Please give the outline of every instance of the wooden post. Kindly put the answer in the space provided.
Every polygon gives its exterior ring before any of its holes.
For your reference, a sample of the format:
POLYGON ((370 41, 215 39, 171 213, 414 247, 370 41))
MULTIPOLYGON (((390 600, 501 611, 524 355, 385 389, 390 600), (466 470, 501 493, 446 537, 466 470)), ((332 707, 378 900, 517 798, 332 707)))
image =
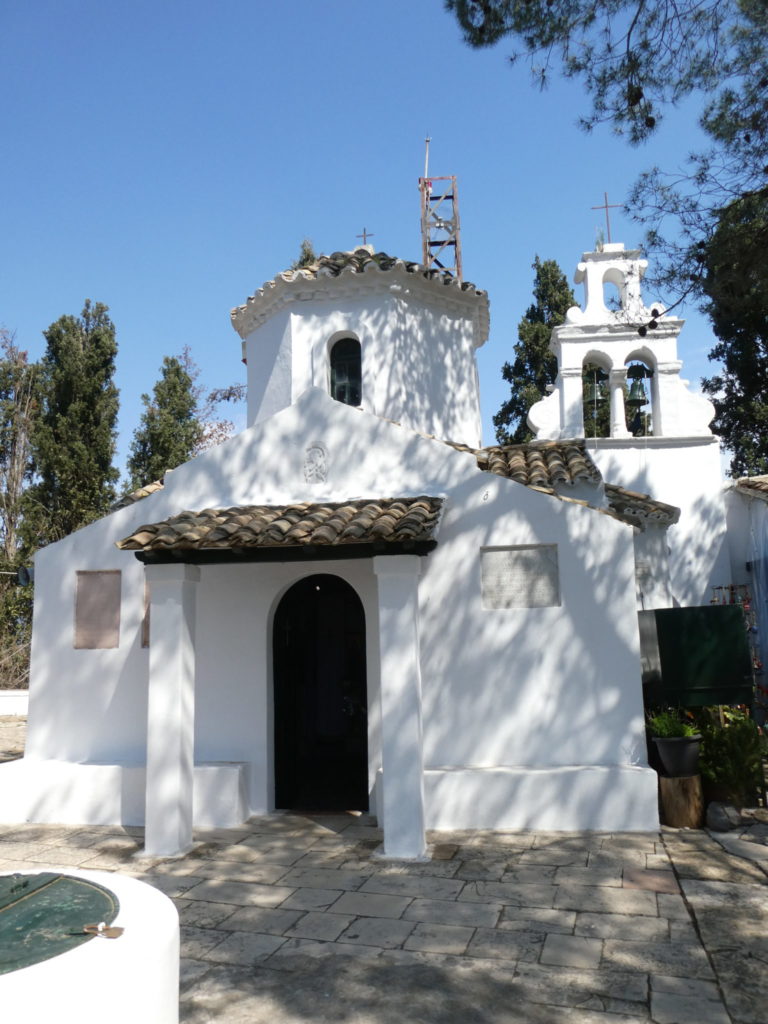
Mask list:
POLYGON ((702 828, 704 820, 704 804, 701 779, 700 775, 684 777, 668 777, 659 775, 659 784, 661 819, 663 824, 673 827, 702 828))

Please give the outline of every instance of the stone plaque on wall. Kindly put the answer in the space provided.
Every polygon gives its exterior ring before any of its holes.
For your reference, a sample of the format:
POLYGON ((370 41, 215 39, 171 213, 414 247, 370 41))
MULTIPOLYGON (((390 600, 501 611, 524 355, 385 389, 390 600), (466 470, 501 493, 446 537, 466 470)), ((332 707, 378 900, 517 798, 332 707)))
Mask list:
POLYGON ((117 648, 119 644, 121 581, 121 574, 119 570, 105 571, 77 571, 76 578, 74 648, 79 649, 102 649, 117 648))
POLYGON ((528 608, 560 606, 558 558, 556 545, 532 545, 501 548, 485 549, 481 551, 482 598, 484 608, 493 609, 528 608))

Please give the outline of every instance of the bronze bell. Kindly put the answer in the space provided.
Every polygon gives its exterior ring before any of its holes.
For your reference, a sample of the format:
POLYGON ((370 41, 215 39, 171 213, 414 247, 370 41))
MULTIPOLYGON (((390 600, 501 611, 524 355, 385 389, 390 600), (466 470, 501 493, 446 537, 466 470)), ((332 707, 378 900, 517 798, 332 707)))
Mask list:
POLYGON ((588 382, 585 389, 583 398, 584 402, 591 403, 602 401, 603 397, 603 389, 598 383, 596 377, 591 377, 588 382))
POLYGON ((647 404, 647 398, 644 387, 640 379, 635 379, 632 383, 627 401, 627 406, 639 408, 647 404))

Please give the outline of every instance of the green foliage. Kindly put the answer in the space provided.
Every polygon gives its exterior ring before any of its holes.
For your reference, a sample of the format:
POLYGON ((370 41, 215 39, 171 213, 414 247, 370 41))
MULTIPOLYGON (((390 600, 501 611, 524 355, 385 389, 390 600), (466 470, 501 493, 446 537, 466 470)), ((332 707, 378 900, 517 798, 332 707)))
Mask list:
POLYGON ((24 530, 28 542, 38 546, 57 540, 105 513, 114 497, 114 484, 119 474, 113 465, 118 407, 118 391, 113 381, 117 348, 114 328, 105 305, 86 300, 81 317, 63 316, 44 332, 47 348, 40 365, 40 412, 32 432, 33 459, 38 480, 26 493, 24 530))
POLYGON ((195 453, 203 435, 203 426, 199 418, 193 378, 177 357, 164 357, 160 377, 154 387, 152 398, 147 394, 141 395, 144 408, 139 427, 135 431, 127 466, 130 476, 130 488, 134 490, 161 478, 167 470, 173 469, 190 459, 195 453))
POLYGON ((651 732, 652 736, 662 738, 690 737, 698 734, 698 727, 690 721, 681 709, 662 709, 653 714, 648 716, 648 726, 651 732))
POLYGON ((654 251, 654 277, 646 282, 669 293, 668 310, 689 296, 710 314, 719 342, 709 357, 724 362, 724 370, 705 384, 717 407, 716 429, 733 453, 733 473, 765 472, 768 467, 765 315, 768 260, 766 241, 766 209, 768 194, 768 4, 763 0, 577 0, 446 0, 446 6, 456 17, 470 46, 485 47, 507 38, 515 48, 511 60, 527 57, 540 84, 545 85, 553 67, 583 83, 588 99, 581 125, 588 130, 603 121, 634 144, 652 136, 668 107, 694 92, 702 99, 700 124, 709 142, 680 166, 680 154, 671 153, 672 173, 655 166, 641 175, 631 192, 627 205, 634 218, 646 226, 646 248, 654 251))
POLYGON ((312 265, 316 262, 318 258, 315 252, 311 241, 305 238, 302 242, 298 259, 293 262, 290 267, 291 270, 298 270, 312 265))
MULTIPOLYGON (((33 600, 33 586, 19 587, 15 576, 0 575, 0 689, 26 688, 28 684, 33 600)), ((0 560, 0 568, 4 573, 15 572, 21 560, 12 562, 0 560)))
POLYGON ((28 680, 32 609, 32 588, 21 589, 13 575, 21 564, 28 563, 31 553, 21 546, 21 532, 25 490, 31 478, 32 468, 30 435, 38 407, 37 366, 28 362, 27 354, 18 348, 11 332, 0 328, 0 688, 19 688, 27 686, 28 680))
POLYGON ((595 364, 585 363, 582 369, 582 382, 584 437, 610 437, 610 398, 608 380, 608 375, 605 370, 595 364))
POLYGON ((548 347, 552 329, 564 322, 567 310, 576 304, 574 296, 560 267, 554 259, 541 261, 537 255, 532 265, 535 272, 533 292, 535 301, 518 324, 518 342, 514 347, 515 362, 503 364, 502 377, 512 386, 510 396, 493 418, 498 444, 521 443, 530 440, 532 435, 527 425, 527 415, 531 406, 546 395, 546 385, 554 383, 557 372, 557 360, 548 347))
POLYGON ((635 142, 647 138, 661 121, 664 108, 696 90, 709 91, 723 79, 724 59, 733 19, 741 5, 734 0, 679 0, 674 5, 666 0, 467 0, 446 0, 445 7, 455 15, 469 46, 488 48, 504 38, 513 42, 512 62, 527 56, 537 83, 545 85, 555 64, 566 77, 579 79, 591 99, 592 109, 582 121, 585 128, 608 121, 616 132, 635 142))
POLYGON ((33 468, 30 435, 39 406, 37 365, 28 363, 27 353, 17 348, 12 333, 3 328, 0 331, 0 549, 6 560, 14 563, 19 552, 20 539, 19 532, 22 516, 24 490, 31 478, 33 468))
POLYGON ((715 429, 732 453, 731 472, 735 475, 768 473, 768 189, 735 201, 722 211, 712 236, 702 251, 703 289, 715 333, 719 339, 711 357, 722 361, 722 371, 702 383, 704 390, 712 396, 716 410, 715 429))
POLYGON ((738 806, 755 803, 763 785, 762 758, 763 754, 761 737, 756 724, 745 711, 738 708, 704 708, 699 716, 699 726, 702 737, 700 771, 704 779, 722 791, 721 797, 738 806))

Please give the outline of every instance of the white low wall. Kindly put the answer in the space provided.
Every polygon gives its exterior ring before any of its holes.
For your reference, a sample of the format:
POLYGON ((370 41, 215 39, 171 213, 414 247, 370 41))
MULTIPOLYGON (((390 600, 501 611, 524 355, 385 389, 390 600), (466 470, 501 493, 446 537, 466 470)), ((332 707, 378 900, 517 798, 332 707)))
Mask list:
POLYGON ((25 716, 28 714, 29 690, 8 690, 0 689, 0 716, 25 716))
POLYGON ((659 827, 656 773, 651 768, 636 766, 568 766, 547 768, 514 767, 442 769, 427 770, 424 774, 427 828, 437 830, 472 829, 528 829, 552 831, 657 831, 659 827))
POLYGON ((95 937, 75 948, 50 959, 0 976, 0 1004, 4 1020, 41 1024, 48 1021, 60 1024, 82 1024, 105 1020, 112 1024, 178 1024, 179 990, 179 929, 178 914, 171 900, 158 890, 136 879, 106 872, 74 870, 70 867, 41 866, 40 871, 56 870, 97 883, 112 891, 119 901, 119 912, 113 924, 124 929, 123 934, 115 939, 95 937))
MULTIPOLYGON (((143 766, 84 764, 24 758, 0 765, 0 823, 36 822, 41 823, 109 825, 143 825, 145 812, 145 770, 143 766)), ((233 827, 248 819, 250 812, 247 796, 247 764, 226 762, 196 765, 194 771, 194 825, 202 827, 233 827)))

